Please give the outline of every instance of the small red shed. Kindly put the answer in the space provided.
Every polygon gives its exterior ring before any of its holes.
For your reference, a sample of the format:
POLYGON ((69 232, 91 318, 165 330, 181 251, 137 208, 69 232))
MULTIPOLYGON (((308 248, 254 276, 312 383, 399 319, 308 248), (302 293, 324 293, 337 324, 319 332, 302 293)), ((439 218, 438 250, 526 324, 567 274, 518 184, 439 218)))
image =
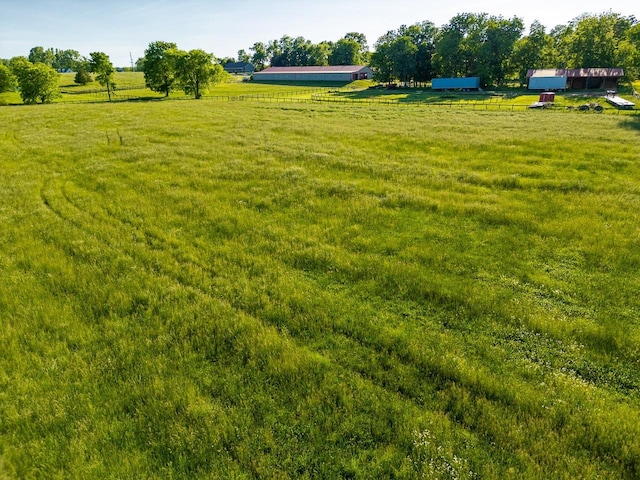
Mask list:
POLYGON ((546 102, 553 103, 555 100, 555 93, 553 92, 544 92, 540 94, 539 98, 539 102, 546 102))

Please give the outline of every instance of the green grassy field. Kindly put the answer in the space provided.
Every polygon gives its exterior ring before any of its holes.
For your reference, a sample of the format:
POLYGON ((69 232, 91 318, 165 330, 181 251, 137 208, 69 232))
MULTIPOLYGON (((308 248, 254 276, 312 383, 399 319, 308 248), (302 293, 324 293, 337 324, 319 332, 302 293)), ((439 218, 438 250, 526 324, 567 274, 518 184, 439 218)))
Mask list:
MULTIPOLYGON (((402 88, 391 90, 384 88, 370 89, 366 88, 356 89, 343 89, 317 93, 312 96, 316 101, 374 104, 422 105, 426 106, 494 110, 524 110, 539 99, 539 93, 522 89, 493 92, 469 92, 471 93, 433 91, 429 88, 402 88)), ((621 113, 616 108, 608 104, 604 97, 604 92, 596 92, 568 91, 556 95, 553 108, 559 110, 570 110, 577 109, 582 105, 599 105, 606 111, 610 113, 621 113)), ((622 96, 637 103, 630 93, 622 96)), ((637 113, 637 107, 632 113, 637 113)))
MULTIPOLYGON (((321 83, 316 82, 308 85, 298 85, 286 82, 278 84, 265 84, 250 82, 242 82, 240 78, 228 75, 223 82, 213 85, 205 92, 205 96, 212 98, 260 97, 267 100, 272 99, 285 98, 311 99, 311 92, 316 92, 330 88, 336 88, 336 84, 321 83)), ((75 73, 64 73, 59 76, 60 92, 54 100, 55 103, 101 103, 109 100, 106 91, 98 82, 94 81, 86 85, 79 85, 74 83, 75 73)), ((140 72, 116 72, 114 76, 116 85, 116 89, 112 96, 112 101, 156 100, 164 98, 164 94, 160 94, 145 87, 144 73, 140 72)), ((0 93, 0 106, 7 105, 20 105, 22 101, 18 92, 0 93)), ((181 91, 177 90, 170 93, 170 99, 192 99, 181 91)))
MULTIPOLYGON (((205 93, 205 99, 221 101, 258 100, 263 102, 348 103, 428 106, 438 108, 459 108, 481 110, 504 110, 508 111, 525 110, 533 103, 538 101, 539 95, 522 89, 509 89, 499 92, 462 93, 454 92, 433 92, 429 88, 369 89, 376 83, 370 80, 363 80, 345 84, 314 82, 303 84, 284 82, 268 84, 242 81, 241 77, 227 75, 224 81, 209 88, 205 93)), ((83 86, 74 83, 75 74, 60 74, 60 93, 54 101, 58 103, 102 103, 109 100, 103 87, 95 81, 83 86)), ((115 72, 116 91, 112 95, 112 101, 143 101, 163 99, 165 95, 146 89, 143 72, 115 72)), ((585 104, 602 106, 605 113, 638 114, 639 108, 622 112, 609 105, 603 97, 604 92, 568 92, 557 95, 553 108, 557 110, 573 110, 585 104)), ((0 105, 17 105, 23 103, 18 92, 0 93, 0 105)), ((640 91, 639 82, 630 88, 623 88, 625 98, 638 103, 632 94, 633 88, 640 91)), ((180 91, 175 91, 169 96, 173 99, 191 99, 180 91)))
POLYGON ((637 478, 640 473, 640 117, 533 112, 444 111, 380 106, 196 102, 190 101, 0 108, 0 323, 0 478, 367 478, 556 479, 637 478))

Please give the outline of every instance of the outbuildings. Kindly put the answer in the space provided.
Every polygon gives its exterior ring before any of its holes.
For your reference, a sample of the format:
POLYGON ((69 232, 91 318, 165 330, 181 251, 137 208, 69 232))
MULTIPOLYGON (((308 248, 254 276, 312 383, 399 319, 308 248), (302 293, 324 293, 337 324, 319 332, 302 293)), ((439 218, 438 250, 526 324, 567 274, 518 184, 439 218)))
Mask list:
POLYGON ((225 64, 223 68, 229 73, 234 74, 239 74, 252 73, 256 70, 253 64, 246 62, 230 62, 225 64))
POLYGON ((580 69, 547 69, 529 70, 527 74, 528 82, 528 88, 531 90, 560 90, 564 89, 583 90, 617 90, 619 80, 624 76, 624 72, 622 68, 582 68, 580 69), (558 87, 564 83, 564 88, 558 87), (554 85, 559 86, 554 89, 554 85))
POLYGON ((432 78, 432 90, 458 90, 467 91, 480 89, 480 77, 453 77, 449 78, 432 78))
POLYGON ((259 82, 280 81, 303 82, 349 82, 357 80, 363 80, 372 78, 373 72, 368 66, 342 65, 340 66, 313 66, 291 67, 271 67, 253 74, 253 80, 259 82))
POLYGON ((528 84, 528 89, 538 91, 564 91, 567 87, 567 75, 541 75, 543 74, 529 77, 528 84))

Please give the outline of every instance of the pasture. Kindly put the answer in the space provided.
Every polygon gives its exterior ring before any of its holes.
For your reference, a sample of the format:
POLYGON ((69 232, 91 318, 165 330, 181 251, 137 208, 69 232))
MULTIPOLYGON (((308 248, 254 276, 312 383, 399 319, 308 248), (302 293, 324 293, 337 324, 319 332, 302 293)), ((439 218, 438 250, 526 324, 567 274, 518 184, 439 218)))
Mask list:
MULTIPOLYGON (((480 110, 523 111, 539 99, 539 94, 520 88, 509 88, 499 91, 465 93, 433 91, 429 88, 400 88, 393 90, 382 88, 372 88, 377 84, 370 80, 361 80, 348 83, 311 82, 304 84, 289 82, 264 83, 243 81, 240 76, 226 75, 223 81, 210 87, 204 94, 204 100, 227 101, 260 101, 264 103, 328 103, 407 105, 438 108, 454 108, 480 110)), ((85 85, 74 84, 74 73, 64 73, 59 76, 60 89, 54 103, 101 103, 109 101, 105 88, 95 81, 85 85)), ((143 72, 115 72, 116 91, 112 95, 113 102, 163 100, 165 96, 146 88, 143 72)), ((553 106, 555 110, 575 110, 584 105, 600 105, 605 113, 624 114, 639 114, 640 106, 628 111, 621 111, 608 104, 604 98, 604 92, 568 91, 557 95, 553 106)), ((0 93, 0 106, 23 104, 18 92, 0 93)), ((638 103, 633 93, 640 89, 640 82, 621 88, 621 94, 629 100, 638 103)), ((170 99, 192 99, 179 90, 170 93, 170 99)))
POLYGON ((0 109, 0 346, 0 478, 403 478, 517 479, 638 478, 640 467, 640 117, 572 113, 451 111, 370 105, 227 103, 196 101, 64 105, 0 109))
MULTIPOLYGON (((335 84, 314 83, 309 85, 295 85, 290 83, 272 84, 263 84, 251 82, 242 82, 240 77, 227 75, 224 81, 210 87, 206 92, 206 96, 222 100, 243 97, 249 97, 260 98, 266 101, 287 98, 310 99, 311 93, 331 87, 336 88, 335 84)), ((74 82, 75 74, 71 73, 64 73, 59 75, 59 95, 54 99, 54 103, 101 103, 109 101, 105 89, 96 80, 85 85, 79 85, 74 82)), ((112 96, 113 102, 124 101, 139 101, 160 100, 164 99, 164 94, 160 94, 149 89, 145 85, 144 74, 140 72, 116 72, 114 76, 116 89, 112 96)), ((0 106, 22 104, 19 92, 0 93, 0 106)), ((170 93, 170 99, 193 99, 179 90, 170 93)))

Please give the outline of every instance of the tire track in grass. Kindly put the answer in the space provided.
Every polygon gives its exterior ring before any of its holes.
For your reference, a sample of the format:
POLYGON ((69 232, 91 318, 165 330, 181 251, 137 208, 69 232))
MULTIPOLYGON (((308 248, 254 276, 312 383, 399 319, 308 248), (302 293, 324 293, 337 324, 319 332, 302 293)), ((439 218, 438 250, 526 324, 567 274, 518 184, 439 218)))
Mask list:
MULTIPOLYGON (((81 209, 64 190, 62 184, 53 189, 54 182, 49 182, 47 188, 43 188, 42 193, 44 203, 60 220, 70 224, 84 233, 99 241, 106 247, 122 253, 122 249, 114 246, 111 242, 117 235, 98 235, 96 229, 87 227, 102 216, 81 209), (83 221, 78 217, 83 216, 87 217, 83 221), (64 205, 73 207, 65 210, 64 205)), ((177 258, 165 241, 158 233, 145 231, 129 221, 116 218, 106 213, 105 209, 100 209, 103 215, 102 220, 110 219, 110 222, 103 222, 100 226, 108 225, 121 231, 123 227, 136 234, 128 236, 140 247, 147 248, 150 242, 161 245, 161 249, 175 264, 181 267, 188 266, 184 261, 177 258)), ((367 357, 373 350, 379 355, 390 353, 389 347, 377 343, 365 337, 363 332, 359 332, 354 329, 342 329, 334 325, 329 331, 323 330, 321 334, 329 333, 342 339, 337 343, 348 343, 347 350, 364 350, 360 357, 367 357)), ((155 274, 161 273, 166 277, 179 284, 196 290, 205 295, 210 296, 211 292, 183 275, 177 275, 174 271, 162 266, 148 264, 147 259, 143 259, 132 250, 125 253, 134 261, 142 260, 148 272, 155 274)), ((280 332, 283 325, 262 312, 250 309, 233 299, 226 299, 225 303, 249 316, 266 322, 280 332)), ((373 382, 375 378, 367 373, 365 369, 350 365, 334 356, 333 360, 349 371, 373 382)), ((212 274, 211 270, 201 263, 189 262, 188 268, 198 270, 200 275, 207 276, 212 274)), ((420 406, 414 395, 395 389, 389 393, 399 393, 416 405, 420 406)), ((376 384, 385 389, 385 382, 378 379, 376 384)), ((429 375, 438 377, 437 371, 431 371, 429 375)), ((300 343, 301 335, 297 335, 296 343, 300 343)), ((413 365, 407 362, 402 362, 407 367, 413 365)), ((326 356, 328 352, 319 352, 326 356)), ((194 247, 193 243, 187 247, 194 247)), ((380 334, 375 337, 381 338, 380 334)))
MULTIPOLYGON (((395 398, 401 398, 417 412, 426 407, 440 415, 452 415, 467 431, 471 432, 484 442, 491 442, 499 432, 492 433, 481 426, 482 419, 466 417, 460 410, 469 400, 457 400, 461 391, 475 399, 474 403, 489 402, 506 416, 514 409, 524 416, 521 421, 526 425, 527 419, 540 413, 535 393, 524 381, 505 389, 495 381, 488 385, 480 379, 486 372, 475 377, 463 374, 455 358, 427 359, 405 344, 389 341, 390 332, 370 324, 363 326, 330 320, 316 332, 309 330, 297 331, 291 339, 294 348, 317 353, 357 378, 395 398), (310 345, 328 334, 338 350, 310 345), (443 405, 438 402, 443 396, 450 399, 443 405), (437 399, 430 402, 428 398, 433 396, 437 399), (369 362, 358 363, 358 358, 369 362)), ((199 246, 182 238, 182 245, 175 246, 159 233, 144 228, 127 219, 119 218, 93 202, 93 211, 85 210, 80 201, 75 199, 60 177, 55 177, 44 184, 41 190, 42 203, 59 219, 73 226, 115 252, 126 255, 136 264, 141 264, 150 275, 161 275, 173 282, 207 297, 220 301, 280 335, 291 319, 270 316, 262 309, 249 308, 236 298, 229 298, 230 291, 223 291, 222 298, 200 284, 195 278, 215 279, 215 275, 210 266, 194 260, 187 261, 176 249, 183 248, 190 253, 199 246), (153 262, 141 253, 154 244, 158 261, 153 262), (114 241, 125 232, 131 246, 114 241)), ((290 266, 282 260, 272 259, 279 267, 291 272, 290 266)), ((301 283, 310 283, 299 271, 295 280, 301 283)), ((590 450, 597 455, 598 446, 590 445, 590 450)), ((264 259, 255 256, 256 264, 264 263, 264 259)), ((551 415, 550 422, 555 421, 551 415)))
MULTIPOLYGON (((60 221, 69 225, 80 233, 91 237, 100 243, 106 249, 113 250, 128 257, 136 263, 141 263, 149 275, 154 276, 161 275, 186 288, 195 290, 203 296, 211 298, 211 292, 189 278, 178 278, 173 271, 162 266, 151 265, 141 256, 135 247, 147 248, 146 235, 128 235, 133 239, 134 245, 123 250, 117 243, 112 242, 116 238, 114 229, 120 230, 124 228, 129 233, 136 233, 141 229, 130 223, 108 215, 101 208, 98 215, 96 211, 90 212, 82 209, 65 188, 62 181, 49 181, 41 192, 44 203, 60 221), (115 235, 103 235, 105 223, 115 235), (96 223, 101 215, 105 215, 103 223, 96 223)), ((352 379, 348 384, 360 383, 380 397, 389 399, 402 397, 386 388, 373 378, 369 378, 361 372, 344 365, 334 358, 330 358, 330 364, 343 371, 352 379)), ((255 322, 263 328, 270 331, 283 341, 290 343, 293 349, 308 352, 315 352, 303 344, 297 338, 284 340, 279 329, 275 326, 241 308, 234 306, 232 302, 225 299, 223 304, 240 313, 246 318, 255 322)), ((418 407, 412 401, 405 399, 404 408, 410 405, 411 418, 425 418, 418 407)), ((436 423, 448 420, 438 412, 432 412, 428 418, 440 418, 436 423)), ((157 235, 153 235, 154 240, 161 243, 165 240, 157 235)), ((175 256, 170 252, 164 252, 171 258, 177 262, 175 256)), ((326 352, 319 352, 323 358, 327 358, 326 352)), ((216 296, 215 301, 223 300, 216 296)))

